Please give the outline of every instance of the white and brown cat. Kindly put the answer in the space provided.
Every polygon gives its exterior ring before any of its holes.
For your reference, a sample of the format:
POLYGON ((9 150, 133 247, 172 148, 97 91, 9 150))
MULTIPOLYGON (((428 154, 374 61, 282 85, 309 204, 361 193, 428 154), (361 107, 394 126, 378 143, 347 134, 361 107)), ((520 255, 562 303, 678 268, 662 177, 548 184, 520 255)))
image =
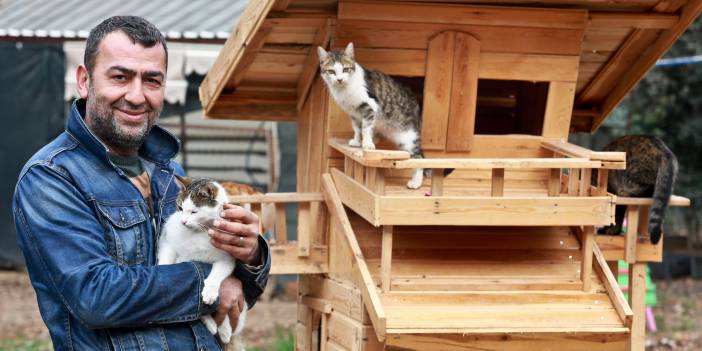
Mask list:
MULTIPOLYGON (((202 292, 202 299, 205 304, 212 304, 217 300, 221 283, 227 277, 231 275, 234 270, 236 263, 235 259, 228 253, 212 246, 207 231, 220 216, 224 206, 228 201, 228 195, 224 188, 214 180, 203 178, 194 179, 178 177, 183 186, 177 200, 178 210, 167 219, 158 243, 158 265, 171 264, 189 261, 198 261, 212 264, 212 270, 205 280, 202 292)), ((247 308, 246 302, 241 314, 237 326, 233 332, 228 317, 218 326, 211 315, 202 316, 201 320, 212 334, 218 334, 221 341, 228 346, 224 349, 244 350, 240 335, 245 325, 247 308)))

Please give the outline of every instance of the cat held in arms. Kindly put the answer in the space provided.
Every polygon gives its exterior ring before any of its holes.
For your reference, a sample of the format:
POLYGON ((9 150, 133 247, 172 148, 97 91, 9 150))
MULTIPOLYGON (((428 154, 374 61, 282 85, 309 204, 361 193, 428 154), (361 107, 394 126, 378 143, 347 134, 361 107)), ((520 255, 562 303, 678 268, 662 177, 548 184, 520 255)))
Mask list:
MULTIPOLYGON (((183 177, 177 177, 183 186, 177 199, 178 210, 167 219, 158 242, 158 265, 179 263, 189 261, 198 261, 212 264, 212 270, 205 280, 202 292, 202 299, 205 304, 212 304, 218 299, 221 282, 233 273, 236 263, 234 258, 228 253, 218 249, 211 245, 207 230, 212 227, 214 220, 219 218, 224 206, 228 201, 228 196, 223 186, 213 180, 205 178, 194 179, 183 177)), ((244 302, 244 309, 241 314, 236 328, 233 332, 228 317, 218 326, 211 315, 202 316, 201 320, 207 328, 213 335, 218 333, 220 339, 224 345, 224 350, 234 350, 241 351, 245 349, 240 336, 242 330, 245 324, 248 307, 244 302)))
MULTIPOLYGON (((649 211, 649 227, 651 243, 657 244, 662 236, 662 224, 673 190, 674 183, 677 176, 678 166, 677 158, 669 148, 658 137, 642 135, 631 135, 618 138, 612 141, 604 147, 603 151, 615 151, 626 152, 626 170, 610 171, 608 175, 608 191, 618 196, 635 197, 653 197, 653 202, 649 211)), ((615 214, 615 224, 605 228, 606 234, 617 234, 621 232, 626 210, 626 206, 617 206, 615 214)))
MULTIPOLYGON (((412 91, 389 76, 381 72, 364 68, 355 60, 353 43, 349 43, 345 49, 328 51, 318 46, 318 52, 321 75, 333 98, 340 107, 350 116, 354 133, 353 139, 349 140, 348 145, 366 150, 375 150, 373 136, 378 134, 395 143, 402 150, 409 152, 412 158, 423 158, 420 139, 421 131, 422 113, 419 101, 412 91)), ((425 171, 421 169, 415 169, 411 178, 406 184, 409 189, 416 189, 421 187, 425 171)), ((453 170, 446 170, 446 176, 453 170)), ((426 175, 431 175, 427 170, 426 175)))

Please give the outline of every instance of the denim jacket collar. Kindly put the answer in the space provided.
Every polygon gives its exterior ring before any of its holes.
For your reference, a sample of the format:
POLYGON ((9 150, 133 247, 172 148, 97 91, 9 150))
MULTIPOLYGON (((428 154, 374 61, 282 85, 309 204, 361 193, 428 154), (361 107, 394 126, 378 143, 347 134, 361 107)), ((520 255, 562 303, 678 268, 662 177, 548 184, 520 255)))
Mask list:
MULTIPOLYGON (((180 143, 178 139, 169 132, 158 125, 154 125, 138 152, 140 156, 149 161, 164 166, 176 155, 180 148, 180 143)), ((86 101, 83 99, 77 99, 72 104, 66 128, 68 132, 89 150, 101 159, 109 163, 108 154, 108 149, 104 143, 97 138, 93 132, 89 130, 84 120, 86 101)))

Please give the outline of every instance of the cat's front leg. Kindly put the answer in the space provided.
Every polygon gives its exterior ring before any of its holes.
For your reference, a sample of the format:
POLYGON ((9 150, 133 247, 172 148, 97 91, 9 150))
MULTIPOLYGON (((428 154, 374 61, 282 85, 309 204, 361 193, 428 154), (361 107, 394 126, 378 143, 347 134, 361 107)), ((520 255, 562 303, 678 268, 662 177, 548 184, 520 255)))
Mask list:
POLYGON ((360 147, 361 145, 361 124, 360 120, 357 121, 356 119, 352 117, 351 120, 354 133, 353 139, 349 140, 348 145, 354 147, 360 147))
POLYGON ((374 150, 375 146, 373 141, 374 131, 375 118, 375 114, 373 110, 368 107, 364 112, 362 122, 362 149, 367 150, 374 150))
POLYGON ((219 289, 223 280, 233 272, 235 263, 229 260, 223 260, 214 262, 210 273, 206 279, 205 278, 202 294, 203 302, 208 305, 214 303, 219 295, 219 289))

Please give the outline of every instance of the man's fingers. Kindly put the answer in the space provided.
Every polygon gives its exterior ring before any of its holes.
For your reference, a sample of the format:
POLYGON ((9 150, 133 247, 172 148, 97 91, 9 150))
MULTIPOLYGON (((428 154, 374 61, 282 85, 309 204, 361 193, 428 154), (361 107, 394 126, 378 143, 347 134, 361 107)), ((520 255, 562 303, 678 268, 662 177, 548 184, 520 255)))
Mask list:
POLYGON ((219 325, 223 322, 225 317, 229 312, 231 308, 231 304, 229 304, 225 301, 222 301, 222 299, 220 299, 220 303, 218 307, 213 316, 215 321, 217 325, 219 325))
POLYGON ((233 331, 234 330, 235 330, 238 324, 239 319, 241 312, 241 308, 240 310, 239 304, 235 304, 235 306, 230 309, 229 312, 228 317, 229 315, 229 321, 233 331))
POLYGON ((238 221, 242 223, 247 224, 258 223, 258 216, 254 213, 245 209, 242 207, 230 204, 225 204, 223 213, 222 217, 227 219, 231 221, 238 221))
POLYGON ((225 244, 242 247, 252 246, 258 240, 257 236, 235 235, 229 233, 225 233, 216 230, 212 230, 210 237, 221 244, 225 244))

